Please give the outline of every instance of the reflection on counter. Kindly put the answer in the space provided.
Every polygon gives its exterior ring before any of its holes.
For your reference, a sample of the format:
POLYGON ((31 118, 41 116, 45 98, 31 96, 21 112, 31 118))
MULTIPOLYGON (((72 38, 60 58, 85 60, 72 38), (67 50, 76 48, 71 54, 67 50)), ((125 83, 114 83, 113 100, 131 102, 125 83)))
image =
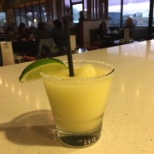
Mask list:
MULTIPOLYGON (((29 98, 32 97, 28 95, 30 94, 26 94, 24 90, 24 93, 23 90, 19 88, 16 88, 16 85, 12 83, 7 82, 6 80, 1 77, 0 78, 0 91, 3 90, 7 91, 7 92, 9 96, 13 95, 18 97, 18 99, 21 99, 21 103, 30 103, 29 100, 29 98)), ((35 101, 36 109, 40 109, 40 102, 37 100, 40 98, 33 98, 33 101, 35 101)))
POLYGON ((116 54, 122 56, 127 56, 136 57, 143 58, 147 57, 150 58, 154 58, 154 40, 149 40, 151 41, 136 42, 129 44, 122 45, 118 46, 105 49, 105 51, 106 49, 108 53, 116 54), (141 45, 136 45, 139 44, 141 45))

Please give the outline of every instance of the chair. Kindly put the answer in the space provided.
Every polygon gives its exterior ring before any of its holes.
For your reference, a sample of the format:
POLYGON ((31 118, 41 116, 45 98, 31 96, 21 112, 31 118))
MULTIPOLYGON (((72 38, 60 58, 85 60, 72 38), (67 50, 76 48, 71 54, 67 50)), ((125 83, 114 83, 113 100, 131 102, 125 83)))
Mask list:
POLYGON ((61 54, 59 47, 58 49, 53 39, 51 38, 49 39, 41 39, 39 43, 38 52, 38 58, 53 57, 58 55, 62 55, 61 54))

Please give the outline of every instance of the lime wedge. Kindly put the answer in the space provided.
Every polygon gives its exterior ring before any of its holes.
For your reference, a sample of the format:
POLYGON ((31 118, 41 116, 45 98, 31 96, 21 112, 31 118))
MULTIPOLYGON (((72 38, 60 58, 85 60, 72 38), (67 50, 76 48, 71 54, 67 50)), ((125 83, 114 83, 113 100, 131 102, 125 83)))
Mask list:
POLYGON ((46 73, 50 75, 55 74, 57 72, 58 72, 63 69, 67 69, 67 68, 63 62, 57 59, 53 58, 42 58, 44 59, 40 59, 36 61, 35 61, 27 66, 22 72, 19 78, 19 81, 23 83, 28 81, 32 81, 38 79, 42 78, 41 77, 40 72, 46 73))

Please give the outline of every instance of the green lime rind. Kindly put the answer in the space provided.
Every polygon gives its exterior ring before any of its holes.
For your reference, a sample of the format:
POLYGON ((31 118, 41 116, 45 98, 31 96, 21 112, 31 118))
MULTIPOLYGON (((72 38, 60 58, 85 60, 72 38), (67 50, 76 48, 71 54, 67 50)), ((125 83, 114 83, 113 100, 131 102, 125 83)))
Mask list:
POLYGON ((19 78, 19 81, 23 83, 24 82, 35 80, 41 78, 40 73, 41 72, 45 72, 43 73, 50 72, 52 73, 50 74, 57 72, 63 68, 66 68, 65 64, 62 61, 58 59, 52 58, 44 58, 33 62, 26 67, 22 72, 19 78))

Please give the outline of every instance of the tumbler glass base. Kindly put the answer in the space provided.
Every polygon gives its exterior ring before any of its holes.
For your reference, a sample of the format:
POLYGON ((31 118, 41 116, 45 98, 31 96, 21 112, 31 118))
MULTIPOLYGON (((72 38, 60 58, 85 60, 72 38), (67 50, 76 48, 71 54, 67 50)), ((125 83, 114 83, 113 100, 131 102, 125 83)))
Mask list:
POLYGON ((101 128, 96 130, 95 131, 82 134, 69 133, 65 132, 64 132, 60 130, 57 131, 58 140, 63 144, 67 146, 80 147, 78 148, 85 147, 92 145, 98 141, 101 135, 101 128))

